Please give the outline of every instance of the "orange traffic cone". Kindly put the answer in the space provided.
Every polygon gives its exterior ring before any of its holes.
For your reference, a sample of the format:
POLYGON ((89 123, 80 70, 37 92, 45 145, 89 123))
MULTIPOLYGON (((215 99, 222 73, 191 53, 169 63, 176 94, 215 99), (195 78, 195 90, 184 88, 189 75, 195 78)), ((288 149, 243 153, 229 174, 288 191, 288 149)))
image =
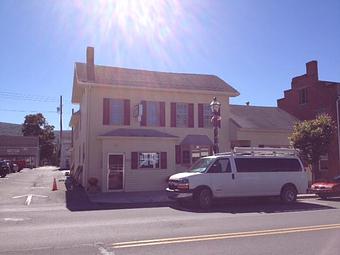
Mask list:
POLYGON ((52 189, 52 191, 54 191, 58 190, 57 185, 55 177, 54 179, 52 189))

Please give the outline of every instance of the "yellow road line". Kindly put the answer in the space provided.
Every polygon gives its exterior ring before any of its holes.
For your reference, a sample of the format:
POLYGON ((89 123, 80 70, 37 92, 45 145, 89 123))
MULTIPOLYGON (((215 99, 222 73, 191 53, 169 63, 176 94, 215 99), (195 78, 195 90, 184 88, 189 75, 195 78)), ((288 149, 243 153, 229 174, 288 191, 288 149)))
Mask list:
POLYGON ((242 232, 229 233, 219 234, 203 235, 183 237, 168 238, 134 241, 115 243, 113 245, 114 248, 126 248, 146 246, 162 245, 167 244, 181 243, 203 241, 216 240, 236 238, 250 237, 272 235, 287 234, 291 233, 306 232, 326 230, 332 229, 336 229, 340 228, 340 224, 330 224, 328 225, 321 225, 301 227, 288 228, 278 229, 274 229, 254 231, 242 232))

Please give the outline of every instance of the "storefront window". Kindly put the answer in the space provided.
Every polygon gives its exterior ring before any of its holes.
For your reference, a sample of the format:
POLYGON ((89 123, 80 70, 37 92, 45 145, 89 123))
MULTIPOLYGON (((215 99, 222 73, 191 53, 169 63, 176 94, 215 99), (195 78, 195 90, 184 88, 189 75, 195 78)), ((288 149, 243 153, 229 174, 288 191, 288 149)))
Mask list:
POLYGON ((200 148, 202 149, 198 149, 192 150, 191 159, 192 157, 192 163, 196 162, 199 158, 204 157, 209 155, 209 153, 208 149, 204 148, 200 148))

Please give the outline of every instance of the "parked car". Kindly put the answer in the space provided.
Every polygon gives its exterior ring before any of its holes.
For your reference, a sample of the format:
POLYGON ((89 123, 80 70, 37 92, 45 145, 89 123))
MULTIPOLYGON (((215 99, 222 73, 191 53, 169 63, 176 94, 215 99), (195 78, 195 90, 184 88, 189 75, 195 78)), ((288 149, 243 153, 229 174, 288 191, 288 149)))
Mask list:
POLYGON ((315 193, 317 195, 322 199, 326 199, 329 197, 333 197, 340 196, 340 175, 338 176, 337 176, 328 181, 322 181, 312 184, 310 191, 311 193, 315 193))
POLYGON ((18 160, 14 161, 15 163, 16 165, 17 163, 19 173, 23 168, 27 167, 26 166, 26 161, 24 160, 18 160))
POLYGON ((10 169, 6 161, 2 160, 0 160, 0 177, 3 178, 8 174, 9 174, 10 170, 10 169))
POLYGON ((16 163, 15 165, 12 161, 8 160, 4 160, 9 168, 9 173, 13 173, 16 172, 16 163))
POLYGON ((225 153, 220 153, 213 156, 204 157, 198 160, 191 168, 189 172, 180 173, 170 176, 167 190, 169 198, 179 201, 186 199, 193 199, 200 208, 209 208, 214 198, 233 197, 280 196, 282 201, 286 203, 291 203, 295 201, 298 193, 303 193, 307 192, 308 184, 308 180, 306 172, 301 161, 296 154, 296 150, 288 149, 262 148, 235 148, 233 152, 225 153))

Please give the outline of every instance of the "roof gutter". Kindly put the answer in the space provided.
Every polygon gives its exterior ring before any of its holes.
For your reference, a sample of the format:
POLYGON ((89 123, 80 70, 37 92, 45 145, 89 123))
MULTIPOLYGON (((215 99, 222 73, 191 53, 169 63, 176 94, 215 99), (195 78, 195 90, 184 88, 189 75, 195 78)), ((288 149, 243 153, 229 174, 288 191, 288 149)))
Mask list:
MULTIPOLYGON (((98 83, 81 81, 77 80, 77 84, 88 87, 92 86, 97 87, 103 87, 112 88, 113 86, 116 88, 129 89, 136 90, 134 89, 143 90, 158 91, 177 92, 177 94, 180 90, 182 92, 192 93, 193 91, 194 90, 182 89, 178 89, 158 88, 141 87, 133 86, 126 86, 122 85, 98 83)), ((240 95, 241 94, 237 91, 233 92, 221 91, 197 90, 201 92, 199 93, 210 95, 216 95, 214 94, 221 95, 226 95, 230 97, 235 97, 240 95)))

